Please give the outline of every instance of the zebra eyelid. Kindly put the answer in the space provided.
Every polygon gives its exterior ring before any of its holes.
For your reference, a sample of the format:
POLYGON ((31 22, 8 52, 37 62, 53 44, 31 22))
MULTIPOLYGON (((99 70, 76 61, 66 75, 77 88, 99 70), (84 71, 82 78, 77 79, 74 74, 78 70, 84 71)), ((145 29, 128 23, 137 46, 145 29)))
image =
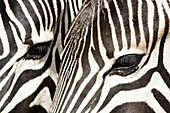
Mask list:
POLYGON ((124 55, 118 58, 114 64, 113 63, 112 69, 127 69, 135 66, 139 64, 145 54, 126 54, 128 55, 124 55))
POLYGON ((47 53, 51 45, 52 41, 48 41, 48 42, 39 43, 31 47, 25 55, 25 57, 23 58, 28 59, 39 59, 45 56, 47 53))
POLYGON ((127 54, 129 55, 125 55, 118 58, 109 70, 104 73, 103 78, 104 78, 108 75, 114 75, 114 74, 122 76, 126 76, 133 73, 137 70, 138 70, 138 65, 141 61, 143 57, 145 54, 127 54), (120 66, 122 65, 117 63, 122 63, 118 61, 126 57, 129 58, 126 56, 129 56, 134 57, 136 61, 132 64, 134 65, 124 66, 126 67, 120 66))

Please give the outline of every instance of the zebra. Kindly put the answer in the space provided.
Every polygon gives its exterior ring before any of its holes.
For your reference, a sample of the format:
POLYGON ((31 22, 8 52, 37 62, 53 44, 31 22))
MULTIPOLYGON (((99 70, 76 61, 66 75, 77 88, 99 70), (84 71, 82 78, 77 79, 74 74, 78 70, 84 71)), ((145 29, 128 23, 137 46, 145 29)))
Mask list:
POLYGON ((49 113, 154 113, 152 112, 161 113, 170 112, 170 50, 169 52, 170 44, 170 9, 169 0, 88 0, 82 7, 72 24, 64 40, 64 49, 61 58, 62 58, 58 81, 52 107, 49 113))
POLYGON ((85 0, 0 0, 0 65, 0 113, 42 113, 49 112, 57 85, 58 75, 58 68, 60 61, 60 55, 62 52, 63 47, 62 46, 63 40, 71 22, 80 9, 84 1, 85 0))

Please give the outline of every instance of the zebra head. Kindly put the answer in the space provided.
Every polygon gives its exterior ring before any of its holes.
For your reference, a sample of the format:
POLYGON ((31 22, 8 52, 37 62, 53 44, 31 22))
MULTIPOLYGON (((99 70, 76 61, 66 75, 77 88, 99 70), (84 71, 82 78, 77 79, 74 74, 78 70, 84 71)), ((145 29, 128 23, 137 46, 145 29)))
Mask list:
POLYGON ((51 110, 52 112, 61 113, 83 113, 87 112, 98 113, 107 113, 111 112, 116 113, 146 113, 155 112, 159 113, 170 112, 170 55, 170 39, 169 20, 170 16, 169 3, 167 0, 91 0, 86 3, 75 19, 66 37, 64 51, 62 55, 62 60, 56 92, 54 98, 54 105, 51 110))
POLYGON ((52 57, 54 51, 49 48, 54 48, 54 44, 52 44, 52 41, 55 41, 54 36, 56 23, 57 19, 54 8, 57 10, 57 5, 56 1, 52 1, 30 0, 1 0, 0 3, 0 112, 3 113, 13 112, 19 113, 38 112, 38 111, 42 113, 47 111, 50 107, 55 90, 56 84, 56 71, 55 67, 52 62, 54 60, 52 57))
POLYGON ((55 90, 58 78, 58 68, 60 64, 60 55, 63 49, 63 40, 68 29, 73 19, 80 9, 82 5, 85 0, 1 0, 0 3, 0 68, 0 113, 6 113, 10 112, 15 113, 34 113, 32 112, 41 113, 48 112, 51 105, 55 90))

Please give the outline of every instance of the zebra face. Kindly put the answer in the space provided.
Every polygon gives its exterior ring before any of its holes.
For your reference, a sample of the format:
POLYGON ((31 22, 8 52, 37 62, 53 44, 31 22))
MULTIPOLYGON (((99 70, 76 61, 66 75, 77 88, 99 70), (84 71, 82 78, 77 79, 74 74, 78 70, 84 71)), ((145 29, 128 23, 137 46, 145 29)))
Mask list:
POLYGON ((52 5, 55 1, 46 2, 36 0, 32 1, 18 0, 20 1, 12 0, 1 0, 0 3, 0 113, 6 113, 10 112, 14 113, 39 112, 47 112, 52 102, 53 94, 54 96, 56 78, 54 78, 56 75, 56 70, 52 62, 55 59, 52 59, 53 49, 55 44, 51 42, 54 40, 54 31, 55 17, 53 19, 52 15, 55 16, 54 11, 51 10, 50 7, 54 10, 52 5))
POLYGON ((56 95, 54 99, 54 106, 53 111, 60 113, 83 113, 87 112, 98 113, 107 113, 111 112, 116 113, 137 113, 156 112, 158 113, 169 112, 170 100, 170 83, 169 85, 170 77, 170 51, 168 50, 170 43, 169 18, 170 18, 169 11, 169 6, 166 0, 139 0, 132 1, 100 0, 93 0, 86 3, 74 21, 69 31, 65 40, 65 45, 59 77, 56 95))

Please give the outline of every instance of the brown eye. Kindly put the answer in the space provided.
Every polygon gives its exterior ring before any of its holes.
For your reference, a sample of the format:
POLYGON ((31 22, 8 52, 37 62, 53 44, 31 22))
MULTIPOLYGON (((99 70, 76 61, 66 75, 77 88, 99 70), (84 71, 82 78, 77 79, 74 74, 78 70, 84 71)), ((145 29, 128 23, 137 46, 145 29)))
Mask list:
POLYGON ((24 58, 27 59, 39 59, 45 56, 47 53, 51 45, 51 41, 48 42, 40 43, 33 46, 29 49, 24 58))
POLYGON ((118 58, 112 68, 117 69, 129 68, 135 66, 139 64, 144 55, 142 54, 143 55, 134 54, 130 54, 128 55, 123 56, 119 58, 118 58))

